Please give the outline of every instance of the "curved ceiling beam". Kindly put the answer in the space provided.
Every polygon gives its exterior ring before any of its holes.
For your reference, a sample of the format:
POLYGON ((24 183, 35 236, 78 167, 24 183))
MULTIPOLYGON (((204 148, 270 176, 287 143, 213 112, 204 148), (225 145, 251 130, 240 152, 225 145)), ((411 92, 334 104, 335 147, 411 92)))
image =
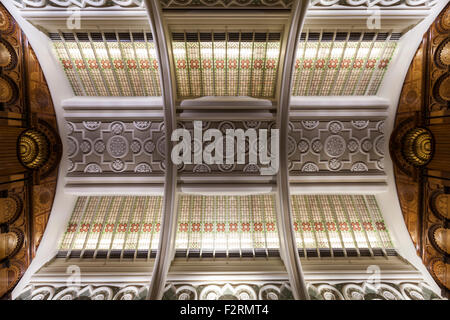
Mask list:
POLYGON ((286 52, 283 68, 278 107, 277 122, 277 126, 280 131, 280 149, 279 154, 280 164, 277 176, 277 190, 279 210, 278 211, 278 220, 280 228, 281 246, 284 253, 284 260, 291 284, 293 294, 295 299, 309 299, 298 252, 296 244, 292 218, 292 210, 290 200, 289 184, 288 153, 289 114, 291 95, 291 85, 293 76, 297 47, 309 2, 306 0, 299 0, 294 3, 292 10, 290 27, 287 41, 286 52))
POLYGON ((166 37, 166 32, 161 9, 159 1, 145 0, 145 3, 153 36, 157 50, 156 49, 160 67, 161 90, 163 98, 165 129, 166 142, 165 145, 166 154, 165 165, 165 183, 164 188, 163 211, 161 223, 161 230, 158 251, 154 264, 151 283, 150 284, 147 299, 152 300, 162 299, 167 274, 172 260, 175 235, 176 219, 176 190, 177 168, 173 163, 170 156, 171 146, 170 138, 173 131, 176 127, 175 108, 175 95, 173 88, 170 69, 169 48, 170 42, 166 37))

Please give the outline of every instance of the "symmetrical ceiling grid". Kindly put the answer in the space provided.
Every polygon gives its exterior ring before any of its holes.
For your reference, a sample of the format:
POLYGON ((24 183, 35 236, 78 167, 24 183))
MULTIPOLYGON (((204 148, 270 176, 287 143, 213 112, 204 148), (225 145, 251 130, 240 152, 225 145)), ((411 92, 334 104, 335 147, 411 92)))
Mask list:
MULTIPOLYGON (((240 286, 217 285, 179 289, 180 273, 175 281, 169 277, 177 272, 176 263, 190 263, 192 273, 206 260, 218 268, 234 269, 233 265, 249 261, 247 276, 264 273, 264 263, 282 265, 271 296, 291 298, 324 296, 345 299, 352 295, 347 287, 306 286, 301 264, 310 258, 355 259, 396 259, 397 253, 374 194, 378 186, 385 183, 385 134, 386 108, 379 106, 377 94, 394 57, 401 35, 425 16, 432 4, 399 0, 377 5, 391 14, 388 27, 374 30, 361 26, 360 17, 349 13, 365 11, 365 5, 353 0, 319 1, 307 9, 292 1, 139 1, 127 2, 98 0, 86 2, 16 0, 15 5, 46 32, 53 44, 56 56, 73 90, 74 97, 68 102, 79 106, 64 109, 68 136, 65 144, 68 157, 67 187, 76 185, 82 192, 72 191, 78 198, 60 243, 57 258, 105 259, 106 263, 153 263, 151 282, 138 287, 108 288, 101 293, 110 298, 141 297, 152 299, 223 297, 230 292, 237 297, 269 298, 264 285, 247 290, 245 282, 240 286), (189 163, 175 166, 170 157, 169 131, 175 124, 193 134, 193 119, 203 119, 202 133, 209 129, 216 129, 225 135, 227 129, 273 129, 281 125, 286 134, 281 142, 281 152, 287 152, 279 169, 286 173, 261 177, 262 163, 248 164, 250 151, 255 151, 259 144, 246 141, 244 148, 234 150, 245 154, 246 164, 221 164, 189 163), (89 26, 69 31, 61 25, 63 9, 74 4, 93 15, 82 22, 89 26), (411 7, 418 9, 417 20, 393 21, 392 12, 411 7), (367 194, 341 189, 326 193, 339 178, 354 188, 365 184, 367 194), (59 20, 52 24, 35 17, 31 9, 56 12, 59 20), (205 8, 216 22, 195 23, 182 17, 188 11, 200 20, 205 8), (110 96, 130 99, 109 108, 103 104, 110 96), (334 18, 318 28, 321 15, 328 14, 334 18), (246 8, 235 16, 219 9, 246 8), (100 191, 90 196, 86 187, 95 183, 100 191), (324 102, 332 96, 340 96, 336 107, 324 102), (309 184, 325 188, 316 194, 307 190, 309 184), (94 21, 103 8, 108 8, 108 17, 94 21), (245 21, 245 14, 255 8, 255 20, 245 21), (344 19, 355 20, 356 28, 340 24, 344 19), (293 99, 299 99, 301 105, 290 111, 293 99), (296 50, 287 50, 294 34, 296 50), (107 188, 115 186, 126 190, 111 193, 107 188), (317 98, 318 104, 307 105, 308 97, 317 98), (296 194, 291 196, 289 180, 295 184, 296 194), (125 27, 136 16, 132 30, 125 27), (290 15, 299 17, 299 21, 289 21, 290 15), (290 288, 284 287, 283 281, 290 281, 290 288)), ((398 283, 377 294, 387 299, 407 297, 409 292, 398 283)), ((49 297, 78 297, 79 292, 40 288, 49 297)), ((205 146, 207 142, 194 140, 192 154, 205 146)), ((234 281, 237 272, 225 275, 225 281, 234 281)))

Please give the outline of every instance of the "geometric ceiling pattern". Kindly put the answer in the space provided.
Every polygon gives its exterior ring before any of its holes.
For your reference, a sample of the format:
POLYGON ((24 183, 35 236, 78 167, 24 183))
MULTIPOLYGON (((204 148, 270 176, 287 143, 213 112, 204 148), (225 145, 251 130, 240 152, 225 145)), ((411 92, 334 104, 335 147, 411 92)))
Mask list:
POLYGON ((383 119, 373 120, 364 120, 356 117, 351 120, 291 120, 288 149, 290 164, 290 175, 314 174, 332 172, 338 174, 378 174, 384 172, 384 146, 385 142, 384 131, 384 123, 383 119))
POLYGON ((69 134, 67 140, 69 163, 68 173, 78 175, 107 173, 124 174, 162 174, 165 156, 165 140, 163 128, 164 124, 161 120, 151 120, 135 119, 137 120, 116 121, 112 120, 100 121, 80 121, 66 122, 69 134))

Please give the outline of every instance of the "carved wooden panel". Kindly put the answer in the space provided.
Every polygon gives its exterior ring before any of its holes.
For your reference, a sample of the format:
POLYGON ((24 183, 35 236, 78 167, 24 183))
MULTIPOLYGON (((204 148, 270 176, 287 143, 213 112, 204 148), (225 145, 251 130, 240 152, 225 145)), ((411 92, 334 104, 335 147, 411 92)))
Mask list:
POLYGON ((406 225, 419 255, 437 283, 443 290, 443 295, 450 296, 450 276, 449 251, 450 241, 449 220, 450 182, 448 175, 450 168, 450 123, 446 118, 449 114, 450 83, 450 5, 447 5, 425 34, 422 42, 411 64, 404 83, 397 111, 394 131, 390 139, 390 151, 394 164, 394 171, 399 199, 406 225), (416 167, 408 163, 399 151, 404 143, 402 139, 407 131, 415 127, 428 128, 433 136, 433 157, 429 163, 421 167, 416 167))
MULTIPOLYGON (((34 256, 43 234, 50 214, 56 189, 57 171, 62 149, 52 99, 45 78, 35 54, 18 24, 0 3, 0 112, 2 117, 15 119, 2 122, 5 132, 13 132, 7 128, 16 128, 18 132, 31 128, 37 129, 46 136, 50 150, 50 155, 46 163, 38 169, 34 170, 23 167, 20 171, 24 173, 16 176, 17 168, 13 167, 5 168, 0 174, 1 181, 11 181, 0 185, 0 298, 9 298, 11 291, 23 275, 34 256), (9 127, 13 123, 15 127, 9 127)), ((16 153, 13 149, 10 153, 14 157, 16 153)), ((0 138, 3 142, 5 137, 1 133, 0 138)))

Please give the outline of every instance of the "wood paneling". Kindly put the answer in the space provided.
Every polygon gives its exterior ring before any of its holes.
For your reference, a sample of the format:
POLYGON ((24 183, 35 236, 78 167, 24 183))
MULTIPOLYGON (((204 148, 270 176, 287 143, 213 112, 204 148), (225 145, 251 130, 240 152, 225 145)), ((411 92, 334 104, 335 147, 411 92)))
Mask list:
POLYGON ((450 297, 449 230, 449 217, 448 213, 450 194, 450 131, 449 106, 450 34, 450 8, 448 4, 425 34, 422 42, 409 68, 403 87, 398 106, 394 130, 390 140, 390 151, 394 164, 394 171, 399 199, 405 222, 416 248, 418 254, 442 290, 444 296, 450 297), (402 154, 403 138, 410 129, 419 127, 426 128, 432 133, 434 147, 433 156, 430 162, 424 166, 420 167, 415 166, 408 162, 402 154))
POLYGON ((0 140, 2 144, 0 152, 0 298, 9 299, 11 291, 23 275, 34 256, 43 234, 50 214, 56 189, 57 169, 61 155, 62 147, 58 134, 55 112, 48 87, 36 56, 22 31, 7 10, 0 3, 0 84, 1 88, 0 101, 0 140), (48 140, 51 155, 43 166, 36 170, 26 169, 18 159, 17 139, 22 131, 33 128, 43 133, 48 140))

